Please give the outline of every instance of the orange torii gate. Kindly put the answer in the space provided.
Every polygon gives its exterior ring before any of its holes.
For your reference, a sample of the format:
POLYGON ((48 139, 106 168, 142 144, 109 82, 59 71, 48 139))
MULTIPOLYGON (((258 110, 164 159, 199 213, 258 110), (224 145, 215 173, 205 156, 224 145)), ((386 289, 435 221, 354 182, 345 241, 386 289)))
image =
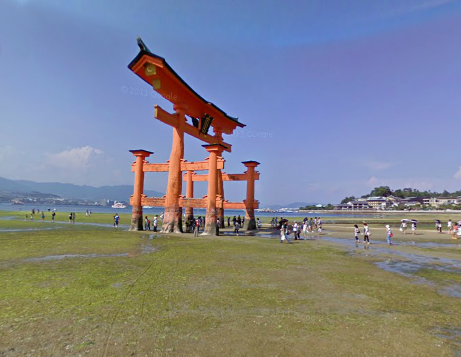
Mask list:
MULTIPOLYGON (((211 199, 213 192, 210 193, 210 184, 208 194, 201 199, 193 198, 193 190, 191 195, 189 190, 193 189, 193 185, 188 184, 187 189, 188 193, 186 197, 180 196, 179 200, 181 207, 185 207, 186 211, 195 208, 204 208, 214 210, 217 215, 225 209, 245 209, 246 211, 246 230, 256 229, 254 217, 254 209, 259 208, 259 202, 254 200, 254 181, 259 179, 259 172, 255 172, 253 168, 260 164, 254 161, 244 162, 244 164, 249 170, 242 174, 227 174, 222 172, 225 160, 221 157, 216 158, 216 170, 209 169, 209 163, 208 159, 202 162, 188 162, 184 160, 181 163, 181 171, 188 171, 185 175, 187 181, 190 176, 193 181, 210 181, 211 172, 215 172, 218 177, 216 182, 221 184, 221 191, 216 184, 215 198, 214 203, 211 199), (247 190, 247 199, 242 202, 229 202, 222 197, 218 192, 223 192, 222 187, 222 181, 237 181, 244 180, 248 181, 247 190), (198 175, 193 172, 201 170, 209 170, 209 175, 198 175), (188 173, 194 173, 189 176, 188 173)), ((132 171, 135 172, 135 189, 133 194, 130 199, 130 203, 133 207, 133 215, 130 229, 135 230, 142 230, 143 226, 142 210, 142 206, 148 206, 165 207, 166 196, 160 198, 152 197, 148 197, 143 194, 144 172, 167 172, 169 168, 169 163, 149 163, 144 159, 152 154, 152 152, 141 150, 130 150, 137 159, 132 165, 132 171)))
MULTIPOLYGON (((169 172, 169 163, 149 163, 144 159, 154 153, 143 150, 130 150, 136 158, 136 160, 132 165, 132 170, 135 174, 135 187, 133 195, 130 198, 130 203, 133 208, 132 220, 130 230, 142 230, 143 228, 142 206, 165 207, 165 196, 161 198, 149 198, 143 194, 144 178, 144 172, 169 172)), ((209 170, 209 161, 208 158, 204 161, 194 162, 187 162, 186 160, 182 160, 180 166, 181 171, 196 171, 209 170)), ((224 167, 225 160, 221 157, 216 159, 217 169, 221 171, 224 167)), ((195 207, 193 203, 188 201, 184 203, 183 196, 180 196, 181 207, 195 207)), ((196 202, 197 208, 204 207, 202 202, 196 202)))
MULTIPOLYGON (((212 234, 216 233, 217 185, 218 176, 217 162, 223 151, 231 152, 231 145, 223 141, 223 134, 231 135, 237 127, 245 127, 237 119, 230 116, 212 103, 208 102, 193 90, 171 67, 163 58, 150 52, 141 39, 137 38, 140 52, 129 65, 129 69, 150 85, 163 97, 172 103, 175 113, 170 114, 155 104, 155 118, 173 127, 173 139, 172 148, 168 165, 168 183, 164 201, 165 213, 162 232, 182 232, 182 207, 187 204, 181 196, 182 186, 182 164, 184 160, 184 133, 188 134, 208 144, 203 145, 209 154, 208 163, 208 184, 206 224, 205 233, 212 234), (209 127, 213 128, 214 135, 208 134, 209 127), (190 119, 191 123, 186 121, 190 119)), ((132 201, 133 208, 132 229, 141 229, 142 225, 138 222, 142 217, 144 173, 144 160, 152 153, 142 150, 131 150, 136 157, 135 180, 134 194, 132 201)))
MULTIPOLYGON (((219 169, 218 172, 217 201, 221 200, 224 202, 223 206, 217 208, 217 214, 221 223, 221 227, 224 227, 224 209, 245 209, 245 229, 249 230, 253 230, 257 229, 254 213, 254 209, 259 207, 259 202, 254 200, 254 181, 259 179, 259 172, 255 171, 255 169, 259 164, 258 162, 254 161, 241 162, 247 167, 247 171, 241 174, 228 174, 219 169), (224 200, 224 193, 223 182, 226 181, 247 181, 247 192, 246 199, 242 202, 228 202, 224 200)), ((186 191, 186 198, 193 198, 193 182, 208 181, 208 175, 200 175, 195 173, 194 170, 188 170, 183 176, 183 180, 187 182, 186 191)), ((186 219, 193 215, 193 208, 186 208, 186 219)))

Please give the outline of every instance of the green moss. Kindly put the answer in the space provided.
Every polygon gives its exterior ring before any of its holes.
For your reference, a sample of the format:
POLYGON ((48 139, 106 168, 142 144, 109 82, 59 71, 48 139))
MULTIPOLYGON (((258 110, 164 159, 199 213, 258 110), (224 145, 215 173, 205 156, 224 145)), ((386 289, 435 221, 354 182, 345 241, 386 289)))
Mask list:
POLYGON ((456 326, 461 315, 459 300, 439 295, 433 288, 409 283, 408 279, 380 270, 367 258, 349 256, 341 250, 319 241, 305 241, 290 245, 255 237, 221 237, 161 236, 152 240, 142 232, 130 232, 111 228, 64 225, 61 229, 47 231, 15 232, 1 234, 0 267, 0 331, 4 351, 14 347, 16 355, 137 355, 196 355, 205 356, 228 355, 255 355, 325 356, 340 355, 448 356, 452 354, 451 345, 431 332, 437 327, 456 326), (27 259, 64 254, 83 255, 79 257, 40 261, 27 259), (143 248, 147 246, 156 249, 148 254, 143 248))

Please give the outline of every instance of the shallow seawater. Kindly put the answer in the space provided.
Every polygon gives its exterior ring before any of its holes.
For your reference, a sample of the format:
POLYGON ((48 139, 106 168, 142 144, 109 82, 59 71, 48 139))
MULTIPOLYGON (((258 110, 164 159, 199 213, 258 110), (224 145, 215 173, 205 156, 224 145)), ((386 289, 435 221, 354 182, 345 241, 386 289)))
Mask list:
POLYGON ((0 232, 8 233, 9 232, 24 232, 41 231, 54 230, 62 228, 63 227, 57 226, 56 227, 38 228, 26 228, 8 229, 9 228, 4 229, 0 229, 0 232))
POLYGON ((459 357, 461 357, 461 328, 457 327, 453 327, 452 326, 448 327, 441 327, 434 329, 434 333, 437 337, 445 339, 451 342, 454 346, 454 356, 459 357))
POLYGON ((40 257, 36 257, 24 259, 25 262, 40 262, 47 261, 60 260, 72 258, 88 258, 109 257, 113 257, 128 256, 128 253, 110 254, 97 254, 93 253, 91 254, 69 254, 55 255, 51 255, 40 257))
MULTIPOLYGON (((367 249, 367 256, 380 257, 386 258, 375 263, 376 266, 386 271, 410 278, 413 283, 436 287, 439 294, 446 295, 457 298, 461 298, 461 285, 455 284, 448 287, 440 285, 434 282, 417 275, 418 271, 425 269, 433 269, 444 272, 461 274, 461 260, 439 257, 429 256, 406 252, 394 249, 394 246, 388 246, 382 243, 366 245, 361 244, 356 244, 354 240, 328 237, 324 237, 321 239, 340 244, 349 248, 350 255, 358 255, 363 249, 367 249)), ((443 244, 438 244, 430 247, 450 246, 457 250, 457 245, 443 244)), ((419 243, 414 246, 420 246, 423 244, 428 245, 424 243, 419 243)))
POLYGON ((152 240, 158 238, 162 236, 161 234, 151 234, 147 235, 142 235, 141 238, 146 239, 146 238, 150 240, 152 240))
POLYGON ((61 260, 65 259, 82 258, 94 258, 117 257, 134 257, 140 254, 149 254, 156 251, 156 248, 149 245, 142 244, 139 249, 133 252, 124 253, 104 254, 91 253, 87 254, 73 254, 51 255, 41 257, 37 257, 29 258, 22 260, 25 262, 39 262, 61 260))

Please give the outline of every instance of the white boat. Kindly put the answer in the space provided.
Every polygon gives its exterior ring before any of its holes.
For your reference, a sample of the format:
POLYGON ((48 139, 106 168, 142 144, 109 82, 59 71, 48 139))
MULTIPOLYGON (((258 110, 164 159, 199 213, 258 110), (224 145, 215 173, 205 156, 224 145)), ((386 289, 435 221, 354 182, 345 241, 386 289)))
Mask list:
POLYGON ((113 205, 112 204, 112 208, 122 208, 120 209, 126 208, 126 204, 125 206, 123 203, 115 201, 113 205))

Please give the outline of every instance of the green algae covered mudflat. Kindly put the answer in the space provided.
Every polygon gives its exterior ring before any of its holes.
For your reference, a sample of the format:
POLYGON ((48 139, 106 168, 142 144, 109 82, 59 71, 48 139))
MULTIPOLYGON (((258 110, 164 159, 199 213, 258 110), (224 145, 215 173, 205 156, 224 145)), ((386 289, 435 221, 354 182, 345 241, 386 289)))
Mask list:
MULTIPOLYGON (((63 216, 62 222, 30 222, 12 212, 1 212, 0 223, 0 355, 9 356, 326 356, 456 356, 461 349, 460 325, 461 298, 448 294, 442 294, 433 285, 414 283, 410 278, 380 269, 375 263, 377 258, 370 254, 376 246, 385 249, 381 239, 366 250, 359 246, 358 254, 352 254, 342 246, 321 238, 281 245, 269 227, 255 237, 230 236, 193 238, 190 234, 180 236, 154 234, 150 232, 129 232, 124 228, 111 228, 111 215, 99 215, 92 222, 109 225, 70 225, 63 216)), ((425 269, 416 273, 430 281, 459 281, 459 273, 425 269)), ((441 248, 440 257, 455 260, 460 257, 455 244, 444 237, 447 247, 441 248)), ((330 237, 350 238, 348 225, 336 228, 327 224, 324 228, 330 237)), ((395 248, 407 252, 414 248, 404 245, 395 248)), ((424 254, 426 248, 419 248, 411 254, 424 254)), ((436 257, 440 252, 433 250, 429 254, 436 257)), ((382 234, 376 229, 376 239, 382 234)))

